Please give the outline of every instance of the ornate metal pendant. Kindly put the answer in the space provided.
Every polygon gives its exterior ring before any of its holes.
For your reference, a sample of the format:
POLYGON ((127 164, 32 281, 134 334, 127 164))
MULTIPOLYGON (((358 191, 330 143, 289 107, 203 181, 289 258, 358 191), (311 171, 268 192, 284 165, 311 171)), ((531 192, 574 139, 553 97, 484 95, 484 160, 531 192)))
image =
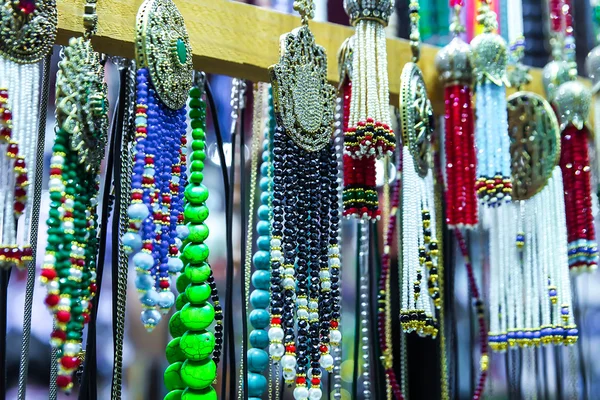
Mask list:
POLYGON ((181 109, 187 101, 189 91, 192 85, 193 73, 192 52, 183 17, 172 0, 146 0, 139 9, 137 18, 135 54, 138 68, 148 67, 151 80, 161 101, 171 109, 181 109))
POLYGON ((78 153, 78 161, 85 166, 86 170, 94 172, 99 168, 107 144, 108 116, 107 86, 104 80, 104 68, 100 61, 100 55, 93 50, 90 39, 78 38, 70 38, 69 45, 64 48, 64 56, 59 65, 56 86, 56 116, 58 126, 69 134, 71 139, 71 148, 78 153))
POLYGON ((48 53, 55 41, 57 29, 57 13, 55 0, 2 0, 0 6, 0 54, 17 63, 35 63, 48 53))
POLYGON ((401 76, 400 105, 402 134, 405 145, 409 147, 410 152, 413 156, 415 167, 420 177, 426 176, 431 163, 430 147, 431 143, 431 137, 434 127, 434 120, 432 107, 427 94, 425 83, 423 79, 421 71, 416 63, 410 62, 404 66, 401 76))
POLYGON ((560 155, 560 132, 557 119, 550 104, 543 98, 535 93, 527 92, 519 92, 509 96, 507 103, 510 141, 511 167, 511 173, 513 185, 513 200, 527 200, 542 190, 552 175, 554 169, 558 163, 560 155))
POLYGON ((327 82, 327 58, 324 48, 315 44, 314 36, 306 24, 301 27, 281 37, 281 51, 279 63, 270 67, 271 80, 273 87, 273 97, 275 112, 279 123, 298 146, 307 151, 314 152, 323 149, 330 140, 333 132, 335 88, 327 82))

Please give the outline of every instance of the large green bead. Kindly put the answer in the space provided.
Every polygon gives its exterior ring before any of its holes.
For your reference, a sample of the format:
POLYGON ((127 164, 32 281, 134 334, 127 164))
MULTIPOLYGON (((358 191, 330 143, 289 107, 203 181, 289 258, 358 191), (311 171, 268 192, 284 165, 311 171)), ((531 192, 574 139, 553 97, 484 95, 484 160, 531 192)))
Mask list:
POLYGON ((171 364, 178 362, 183 362, 186 358, 182 351, 180 347, 180 338, 176 337, 169 342, 166 347, 165 352, 167 361, 171 364))
POLYGON ((206 329, 214 321, 215 313, 213 306, 209 302, 201 306, 197 306, 187 303, 180 312, 181 314, 181 320, 183 324, 187 329, 196 331, 206 329))
POLYGON ((164 380, 165 386, 169 391, 178 389, 181 390, 185 389, 185 385, 181 378, 180 373, 181 368, 183 364, 182 362, 177 362, 170 365, 167 368, 164 373, 164 380))
POLYGON ((203 185, 187 185, 184 194, 187 201, 195 205, 199 205, 203 203, 208 199, 209 193, 208 189, 203 185))
POLYGON ((203 171, 205 166, 203 161, 197 160, 196 160, 192 162, 190 166, 190 171, 197 171, 201 172, 203 171))
POLYGON ((187 330, 181 318, 181 311, 176 311, 171 317, 169 321, 169 331, 172 337, 176 338, 182 336, 187 330))
POLYGON ((185 258, 189 263, 194 265, 202 263, 206 261, 209 255, 209 249, 207 245, 203 243, 197 244, 193 243, 189 243, 189 244, 185 246, 183 250, 183 254, 185 258))
POLYGON ((201 150, 199 151, 193 151, 191 154, 190 160, 192 161, 201 160, 199 161, 204 161, 206 157, 206 152, 201 150))
POLYGON ((191 223, 187 225, 189 232, 187 239, 191 242, 195 242, 197 243, 204 242, 207 238, 209 234, 209 229, 206 224, 202 223, 198 224, 193 224, 191 223))
POLYGON ((216 390, 212 386, 201 390, 196 390, 188 388, 184 391, 182 395, 181 400, 217 400, 218 398, 216 390))
POLYGON ((211 290, 210 286, 206 283, 200 284, 190 284, 186 289, 185 293, 188 298, 190 303, 196 305, 200 305, 205 302, 210 298, 211 294, 211 290))
POLYGON ((184 217, 186 223, 197 224, 201 224, 207 219, 209 215, 209 211, 208 207, 204 204, 199 205, 187 204, 184 209, 184 217))
POLYGON ((194 86, 190 89, 189 94, 189 96, 194 99, 198 99, 201 98, 203 92, 202 91, 199 87, 195 86, 194 86))
POLYGON ((181 367, 180 374, 183 382, 192 389, 199 390, 209 387, 216 378, 217 370, 216 363, 210 358, 199 361, 186 360, 181 367))
POLYGON ((182 390, 172 390, 165 396, 163 400, 181 400, 183 392, 185 392, 182 390))
POLYGON ((213 333, 208 331, 194 332, 188 331, 181 337, 180 347, 182 352, 186 358, 197 361, 207 358, 212 354, 215 346, 215 338, 213 333))
POLYGON ((189 117, 193 119, 199 119, 203 117, 203 111, 197 108, 191 108, 189 112, 189 117))
POLYGON ((179 293, 183 293, 189 284, 191 283, 189 279, 186 275, 187 274, 181 274, 177 277, 176 284, 176 288, 179 293))
POLYGON ((187 265, 185 268, 185 274, 191 283, 201 283, 206 282, 212 272, 208 263, 205 262, 198 265, 187 265))
POLYGON ((181 293, 177 296, 176 301, 176 310, 180 311, 182 307, 189 302, 189 301, 185 293, 181 293))
POLYGON ((197 128, 192 130, 192 138, 195 140, 205 140, 205 136, 206 138, 205 132, 203 128, 197 128))

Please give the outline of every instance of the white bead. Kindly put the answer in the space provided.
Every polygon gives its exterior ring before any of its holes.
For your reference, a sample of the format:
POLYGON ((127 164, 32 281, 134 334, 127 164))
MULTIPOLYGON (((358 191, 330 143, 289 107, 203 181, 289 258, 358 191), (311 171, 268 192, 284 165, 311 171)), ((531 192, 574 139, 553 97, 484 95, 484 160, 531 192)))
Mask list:
POLYGON ((341 331, 340 331, 336 329, 330 331, 330 341, 333 343, 340 343, 342 338, 342 336, 341 331))
POLYGON ((293 396, 294 394, 294 399, 299 400, 304 400, 308 399, 309 391, 306 387, 297 387, 294 389, 293 396))
POLYGON ((49 282, 48 281, 47 287, 48 285, 48 291, 51 292, 58 291, 59 289, 59 285, 58 281, 54 280, 49 282))
POLYGON ((281 359, 280 363, 284 369, 291 369, 295 368, 296 364, 296 359, 294 356, 290 355, 284 355, 281 359))
POLYGON ((276 327, 271 327, 268 332, 268 336, 271 341, 279 341, 283 340, 284 336, 284 332, 282 328, 276 327))
POLYGON ((319 273, 321 279, 329 279, 330 277, 330 272, 325 270, 324 271, 320 271, 320 275, 319 273))
POLYGON ((64 186, 63 182, 60 179, 56 178, 51 178, 49 182, 49 189, 52 190, 63 191, 65 187, 64 186))
POLYGON ((331 368, 333 365, 333 357, 329 354, 322 354, 319 361, 322 367, 326 369, 329 368, 331 368))
POLYGON ((277 343, 272 343, 269 347, 269 353, 274 357, 280 357, 284 354, 285 350, 283 344, 277 343))
POLYGON ((283 285, 285 289, 294 289, 295 287, 295 281, 291 278, 285 278, 283 281, 283 285))
POLYGON ((292 381, 294 380, 296 376, 296 372, 294 369, 288 370, 283 369, 283 375, 284 379, 288 381, 292 381))
POLYGON ((323 281, 321 284, 322 288, 325 289, 330 289, 331 285, 331 282, 329 281, 323 281))
POLYGON ((312 400, 320 400, 322 397, 322 392, 320 388, 311 388, 309 391, 309 398, 312 400))
POLYGON ((274 239, 276 238, 272 239, 271 238, 270 245, 271 243, 271 247, 280 247, 281 245, 281 240, 279 239, 274 239))
POLYGON ((297 311, 298 320, 299 319, 308 319, 309 315, 308 311, 307 310, 303 308, 299 308, 297 311))
POLYGON ((63 345, 63 352, 67 354, 77 354, 79 353, 81 349, 81 345, 77 343, 70 343, 68 342, 63 345))
POLYGON ((69 198, 66 198, 64 202, 64 207, 68 209, 73 209, 74 205, 74 200, 69 198))
POLYGON ((297 303, 298 307, 304 307, 308 306, 308 300, 304 297, 302 298, 298 298, 297 303))
POLYGON ((56 260, 55 256, 50 254, 46 254, 44 257, 44 264, 54 264, 56 260))
POLYGON ((310 318, 311 320, 315 320, 318 321, 319 319, 319 314, 315 312, 311 312, 313 313, 310 313, 310 318))
POLYGON ((284 275, 294 276, 295 275, 295 271, 294 268, 287 268, 285 269, 284 270, 284 275))
POLYGON ((81 300, 81 306, 84 310, 88 308, 88 304, 89 304, 87 300, 81 300))
POLYGON ((329 265, 332 266, 339 266, 340 264, 340 259, 338 258, 330 258, 329 261, 329 265))
POLYGON ((60 298, 58 305, 60 307, 70 307, 71 302, 70 298, 60 298))
POLYGON ((339 247, 331 247, 329 250, 329 254, 339 254, 339 247))
POLYGON ((274 259, 280 259, 282 256, 282 254, 280 250, 275 250, 271 251, 271 258, 274 259))
POLYGON ((318 303, 319 302, 311 301, 309 303, 309 308, 312 309, 318 309, 318 303))
POLYGON ((75 278, 76 279, 81 279, 82 273, 82 271, 76 268, 70 268, 69 271, 71 276, 75 278))
POLYGON ((51 165, 63 165, 65 161, 64 157, 57 155, 55 155, 51 157, 51 165))

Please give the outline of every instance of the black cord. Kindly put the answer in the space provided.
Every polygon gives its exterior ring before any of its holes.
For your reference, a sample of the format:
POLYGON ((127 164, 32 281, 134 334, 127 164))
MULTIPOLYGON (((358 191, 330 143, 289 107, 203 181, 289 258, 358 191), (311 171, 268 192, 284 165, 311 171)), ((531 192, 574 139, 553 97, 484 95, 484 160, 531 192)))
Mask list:
MULTIPOLYGON (((360 326, 360 274, 359 265, 354 269, 356 270, 355 279, 355 322, 353 362, 354 362, 353 367, 352 394, 352 399, 358 399, 359 364, 360 340, 361 331, 360 326)), ((360 225, 356 224, 357 231, 356 250, 356 260, 360 259, 361 236, 360 229, 360 225)))
POLYGON ((378 300, 378 291, 379 279, 381 272, 381 257, 379 249, 379 238, 378 223, 375 223, 370 238, 370 248, 374 250, 369 258, 369 286, 370 322, 370 343, 372 351, 371 358, 372 371, 371 376, 371 386, 377 399, 384 399, 386 395, 386 381, 385 374, 381 360, 381 350, 378 332, 378 311, 379 307, 378 300))
POLYGON ((7 388, 7 372, 6 363, 7 345, 6 341, 7 337, 7 308, 8 286, 12 269, 2 269, 0 271, 0 399, 5 400, 7 388))
MULTIPOLYGON (((230 197, 231 191, 230 181, 227 171, 226 161, 223 149, 223 139, 218 118, 217 111, 209 81, 205 79, 205 90, 209 104, 217 141, 217 148, 223 180, 225 197, 227 242, 227 292, 231 294, 232 277, 229 271, 233 269, 233 263, 232 234, 231 223, 228 212, 229 206, 232 202, 230 197)), ((224 335, 224 343, 222 355, 221 394, 220 398, 228 398, 227 393, 227 371, 226 361, 228 353, 228 347, 225 345, 227 336, 224 335)), ((231 303, 226 303, 225 311, 231 308, 231 303)), ((227 324, 226 318, 224 323, 227 324)), ((232 367, 235 368, 234 364, 232 367)))
MULTIPOLYGON (((245 129, 246 115, 245 110, 240 110, 241 114, 240 149, 240 211, 241 221, 240 238, 241 256, 240 281, 242 324, 242 335, 243 351, 241 355, 242 359, 242 399, 248 400, 248 362, 247 353, 249 348, 248 337, 248 330, 247 311, 246 307, 247 299, 246 287, 245 283, 247 278, 246 275, 245 266, 247 239, 247 230, 255 228, 248 226, 248 215, 255 210, 247 210, 246 185, 247 183, 245 169, 246 159, 245 154, 246 140, 245 129)), ((256 103, 256 98, 252 107, 261 107, 262 105, 256 103)), ((251 154, 251 157, 258 157, 258 154, 251 154)), ((253 136, 259 133, 253 132, 253 136)))

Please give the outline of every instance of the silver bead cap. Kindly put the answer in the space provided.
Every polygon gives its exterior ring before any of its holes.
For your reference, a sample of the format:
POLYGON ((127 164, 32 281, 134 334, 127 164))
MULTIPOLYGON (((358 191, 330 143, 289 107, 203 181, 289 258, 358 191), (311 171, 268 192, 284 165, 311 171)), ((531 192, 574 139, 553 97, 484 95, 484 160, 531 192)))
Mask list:
POLYGON ((578 129, 582 129, 587 119, 592 98, 590 90, 579 81, 569 81, 560 85, 556 91, 556 95, 553 101, 559 120, 561 131, 571 124, 578 129))
POLYGON ((344 0, 344 8, 350 19, 351 24, 355 25, 361 20, 372 20, 380 22, 385 26, 387 26, 391 14, 392 14, 394 6, 394 0, 344 0))
POLYGON ((558 88, 563 83, 570 81, 569 68, 568 62, 561 60, 550 61, 543 69, 542 78, 543 85, 545 90, 546 96, 550 102, 554 101, 558 88))
POLYGON ((473 75, 472 57, 471 46, 458 37, 455 37, 451 42, 440 50, 437 54, 435 60, 436 67, 439 73, 441 81, 447 84, 454 82, 467 83, 471 83, 473 75))
POLYGON ((476 82, 482 82, 489 81, 499 86, 504 84, 508 86, 508 81, 506 71, 508 61, 507 46, 506 42, 500 35, 493 33, 483 33, 476 36, 471 42, 472 55, 472 60, 476 82))
POLYGON ((600 45, 595 47, 588 53, 585 64, 585 69, 593 84, 592 89, 592 93, 595 94, 600 90, 600 45))

